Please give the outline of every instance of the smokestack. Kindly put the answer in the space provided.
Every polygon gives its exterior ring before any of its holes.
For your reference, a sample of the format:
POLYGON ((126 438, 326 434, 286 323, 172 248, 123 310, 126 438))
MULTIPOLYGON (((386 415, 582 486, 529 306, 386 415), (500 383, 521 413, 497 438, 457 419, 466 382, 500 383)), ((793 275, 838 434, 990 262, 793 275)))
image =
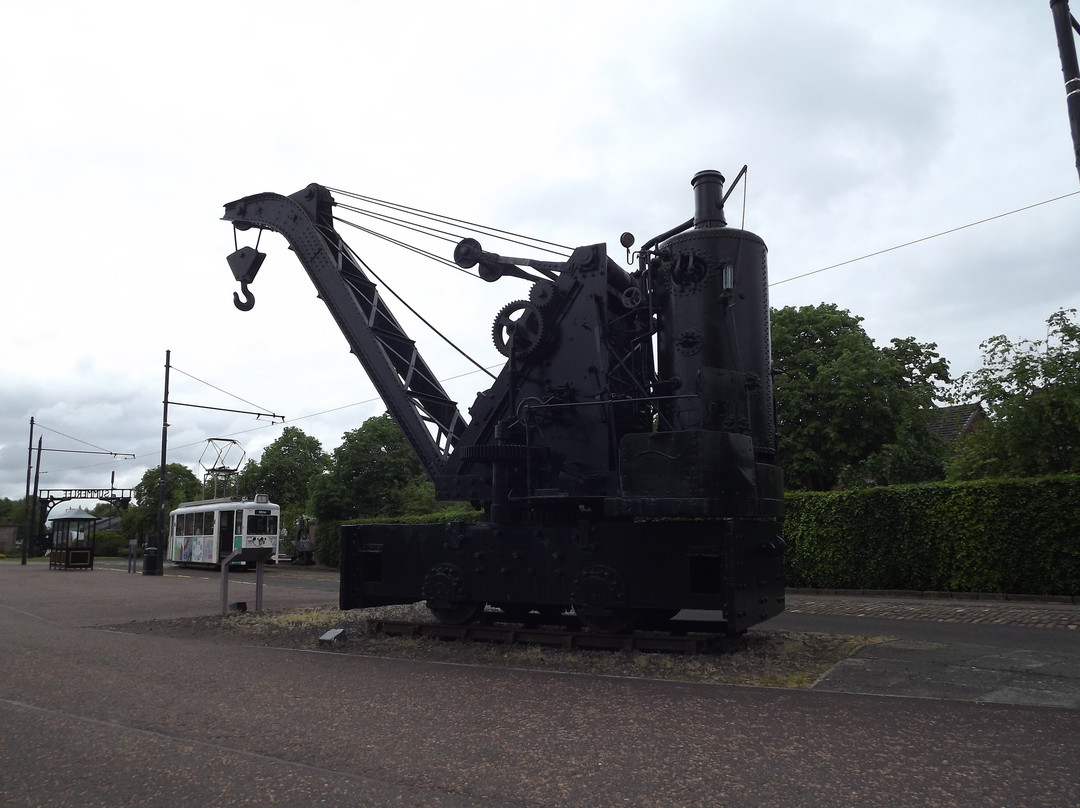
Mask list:
POLYGON ((723 208, 723 187, 725 180, 722 174, 715 170, 705 170, 697 173, 693 178, 691 183, 695 193, 695 208, 694 225, 695 229, 723 227, 727 224, 723 208))

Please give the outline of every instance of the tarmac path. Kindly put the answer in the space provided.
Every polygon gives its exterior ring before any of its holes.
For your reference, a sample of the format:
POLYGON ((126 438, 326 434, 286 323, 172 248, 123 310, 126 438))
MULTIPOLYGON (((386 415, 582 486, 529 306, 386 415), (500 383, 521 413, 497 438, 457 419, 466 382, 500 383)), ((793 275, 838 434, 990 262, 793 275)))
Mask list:
MULTIPOLYGON (((128 620, 214 613, 219 604, 217 575, 133 576, 101 565, 93 571, 49 571, 45 565, 0 563, 0 800, 3 806, 702 806, 1080 806, 1080 710, 935 698, 900 698, 823 690, 795 691, 558 674, 241 646, 101 629, 128 620)), ((285 568, 267 574, 265 608, 334 601, 336 580, 285 568)), ((794 612, 779 619, 859 619, 794 612)), ((232 592, 251 585, 249 576, 233 576, 232 592)), ((1026 632, 1075 633, 1059 628, 1025 628, 1026 632)))
POLYGON ((765 626, 767 630, 815 631, 888 637, 888 642, 865 646, 858 654, 841 662, 814 686, 816 690, 1040 706, 1057 706, 1080 710, 1080 607, 1071 604, 1004 601, 977 601, 962 599, 796 595, 789 595, 788 611, 765 626))

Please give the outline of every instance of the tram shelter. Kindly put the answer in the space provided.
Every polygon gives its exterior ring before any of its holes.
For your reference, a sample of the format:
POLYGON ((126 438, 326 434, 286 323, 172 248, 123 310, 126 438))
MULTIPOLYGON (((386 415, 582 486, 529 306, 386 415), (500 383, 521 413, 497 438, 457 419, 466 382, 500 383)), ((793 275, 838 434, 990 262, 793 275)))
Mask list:
POLYGON ((70 507, 63 515, 52 519, 52 543, 49 553, 49 569, 93 569, 97 518, 84 510, 70 507))

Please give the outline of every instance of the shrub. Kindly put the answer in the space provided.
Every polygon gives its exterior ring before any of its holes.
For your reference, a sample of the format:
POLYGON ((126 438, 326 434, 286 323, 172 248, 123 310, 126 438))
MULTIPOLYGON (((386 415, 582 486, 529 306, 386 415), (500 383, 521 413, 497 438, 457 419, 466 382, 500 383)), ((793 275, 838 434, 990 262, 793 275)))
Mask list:
POLYGON ((118 532, 112 531, 101 531, 95 535, 94 550, 94 554, 99 557, 112 556, 127 556, 128 548, 128 539, 118 532))
POLYGON ((335 568, 340 568, 341 548, 341 527, 345 524, 434 524, 456 522, 477 523, 481 514, 467 505, 458 505, 451 509, 433 513, 418 514, 391 518, 385 517, 361 518, 339 521, 322 519, 317 523, 314 544, 315 557, 318 563, 335 568))
POLYGON ((784 534, 789 546, 785 562, 788 586, 851 589, 897 589, 1042 595, 1080 595, 1080 475, 886 487, 841 492, 787 494, 784 534))

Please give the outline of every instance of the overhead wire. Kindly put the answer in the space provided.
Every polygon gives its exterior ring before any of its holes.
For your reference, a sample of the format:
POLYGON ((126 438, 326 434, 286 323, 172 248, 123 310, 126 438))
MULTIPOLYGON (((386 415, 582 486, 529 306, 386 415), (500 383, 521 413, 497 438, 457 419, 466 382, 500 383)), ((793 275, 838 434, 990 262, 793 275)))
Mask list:
POLYGON ((803 273, 770 283, 770 287, 818 274, 873 257, 930 240, 1015 214, 1077 195, 1080 191, 1075 191, 992 216, 930 235, 919 238, 857 257, 811 271, 803 273))
POLYGON ((97 450, 111 454, 116 454, 108 450, 91 443, 72 436, 55 429, 47 426, 38 421, 35 420, 34 425, 36 427, 51 432, 79 443, 93 448, 97 450))
POLYGON ((174 365, 170 365, 170 369, 179 373, 237 400, 263 411, 267 415, 271 415, 273 411, 260 405, 247 400, 211 383, 197 377, 181 369, 174 365))

